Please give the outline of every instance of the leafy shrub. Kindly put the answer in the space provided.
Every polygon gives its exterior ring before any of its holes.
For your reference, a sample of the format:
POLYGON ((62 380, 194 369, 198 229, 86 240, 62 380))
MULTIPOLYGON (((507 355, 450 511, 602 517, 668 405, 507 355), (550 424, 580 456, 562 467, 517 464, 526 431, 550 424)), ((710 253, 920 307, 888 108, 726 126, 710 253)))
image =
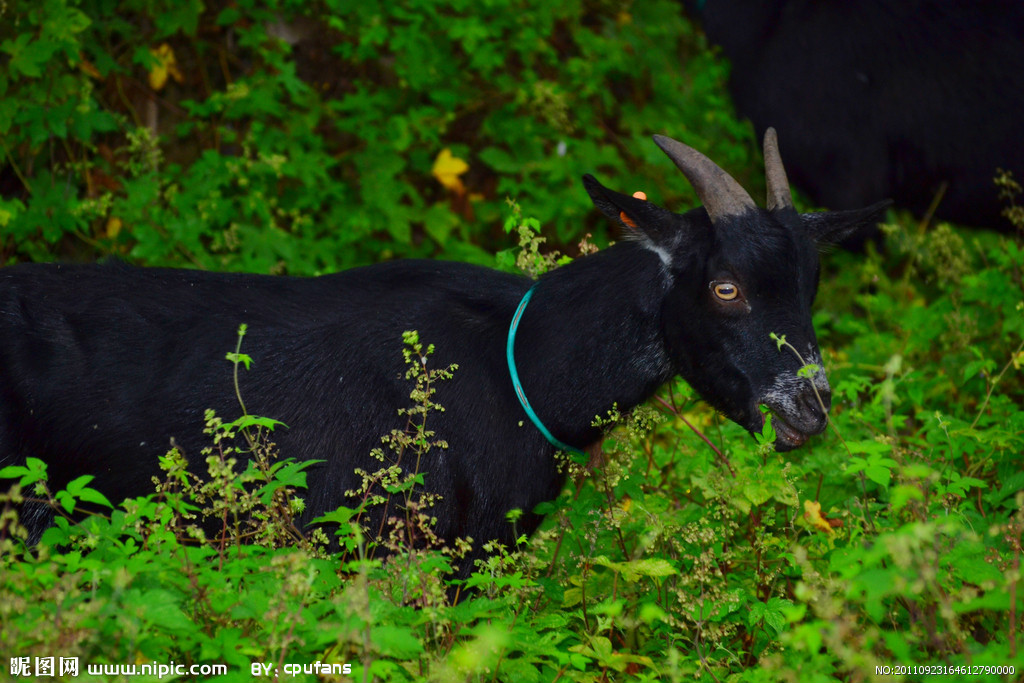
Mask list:
POLYGON ((750 129, 733 121, 720 94, 725 68, 710 58, 676 2, 574 3, 406 0, 400 3, 270 0, 265 3, 49 0, 5 10, 16 20, 0 22, 0 136, 4 140, 0 212, 4 260, 88 259, 114 253, 147 264, 184 264, 207 268, 309 274, 395 256, 440 255, 488 263, 500 240, 507 196, 527 203, 559 244, 572 243, 587 230, 603 233, 578 182, 584 171, 611 173, 627 186, 642 187, 669 177, 661 194, 676 198, 685 188, 648 138, 653 130, 682 136, 733 168, 748 169, 753 147, 750 129))

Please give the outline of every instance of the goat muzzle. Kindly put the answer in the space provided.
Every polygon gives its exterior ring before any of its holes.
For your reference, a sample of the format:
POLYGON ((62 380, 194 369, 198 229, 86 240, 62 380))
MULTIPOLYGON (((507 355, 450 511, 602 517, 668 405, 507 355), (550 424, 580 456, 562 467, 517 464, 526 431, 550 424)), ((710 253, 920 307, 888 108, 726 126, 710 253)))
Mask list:
POLYGON ((823 433, 828 426, 828 413, 831 406, 831 391, 819 389, 816 393, 813 389, 809 388, 795 397, 793 403, 784 407, 779 405, 764 404, 772 414, 772 423, 776 433, 776 450, 782 452, 800 447, 812 436, 823 433))

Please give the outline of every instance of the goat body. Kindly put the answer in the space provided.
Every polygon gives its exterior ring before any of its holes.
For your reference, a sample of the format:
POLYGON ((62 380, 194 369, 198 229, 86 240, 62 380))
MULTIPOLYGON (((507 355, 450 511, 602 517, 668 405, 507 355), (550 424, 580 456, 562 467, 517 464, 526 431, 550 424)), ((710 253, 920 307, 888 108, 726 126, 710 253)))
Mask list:
MULTIPOLYGON (((228 418, 238 413, 227 351, 234 348, 239 323, 249 325, 244 348, 254 364, 239 380, 248 411, 286 423, 272 435, 284 457, 321 460, 307 490, 305 521, 351 501, 344 493, 360 484, 355 468, 372 471, 380 466, 369 454, 391 430, 404 428, 410 389, 401 352, 401 332, 411 329, 436 347, 432 366, 459 365, 452 379, 436 384, 435 400, 446 409, 429 416, 429 427, 450 446, 431 449, 419 465, 428 489, 442 497, 435 510, 440 537, 514 540, 504 513, 513 508, 524 510, 519 532, 537 527, 536 504, 556 497, 564 480, 555 467, 554 448, 525 417, 510 379, 504 350, 514 310, 533 282, 526 278, 466 264, 401 260, 309 279, 106 265, 26 264, 0 269, 0 465, 22 463, 29 455, 47 460, 54 488, 84 474, 94 474, 94 485, 114 501, 151 491, 158 458, 174 441, 198 471, 206 407, 228 418)), ((765 142, 776 180, 767 211, 756 208, 738 185, 699 153, 664 137, 657 141, 696 186, 705 206, 681 215, 605 188, 588 175, 584 181, 597 207, 626 226, 632 238, 555 270, 540 278, 518 328, 514 351, 520 379, 537 413, 557 438, 580 448, 601 437, 591 422, 616 404, 624 410, 638 405, 674 374, 681 374, 711 403, 753 432, 762 428, 761 404, 773 410, 780 449, 796 447, 825 427, 829 388, 822 370, 811 383, 796 376, 800 361, 778 350, 769 333, 784 334, 809 362, 820 362, 809 314, 818 279, 817 242, 837 239, 876 219, 881 205, 858 212, 799 215, 792 209, 773 136, 765 142)), ((47 521, 34 517, 25 520, 36 538, 47 521)))

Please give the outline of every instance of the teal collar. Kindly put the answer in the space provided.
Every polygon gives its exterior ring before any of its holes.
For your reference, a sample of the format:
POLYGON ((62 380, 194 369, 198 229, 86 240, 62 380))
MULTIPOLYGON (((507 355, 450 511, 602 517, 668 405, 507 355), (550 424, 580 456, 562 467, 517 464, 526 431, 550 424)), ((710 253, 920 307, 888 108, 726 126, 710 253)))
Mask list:
POLYGON ((516 395, 522 407, 531 421, 547 440, 551 444, 560 450, 570 453, 583 455, 582 451, 566 444, 554 437, 541 421, 532 408, 525 394, 518 375, 514 359, 514 345, 516 332, 522 315, 536 288, 536 283, 524 295, 515 312, 509 329, 507 341, 507 360, 510 376, 512 380, 516 395))

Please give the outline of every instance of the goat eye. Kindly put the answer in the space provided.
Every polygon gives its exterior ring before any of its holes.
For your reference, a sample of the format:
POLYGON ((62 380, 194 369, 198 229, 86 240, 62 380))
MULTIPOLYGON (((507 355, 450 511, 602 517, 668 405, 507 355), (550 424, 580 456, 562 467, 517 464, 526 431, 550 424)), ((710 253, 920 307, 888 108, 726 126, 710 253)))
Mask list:
POLYGON ((739 289, 735 284, 727 282, 718 282, 713 284, 712 282, 714 294, 722 301, 734 301, 739 295, 739 289))

